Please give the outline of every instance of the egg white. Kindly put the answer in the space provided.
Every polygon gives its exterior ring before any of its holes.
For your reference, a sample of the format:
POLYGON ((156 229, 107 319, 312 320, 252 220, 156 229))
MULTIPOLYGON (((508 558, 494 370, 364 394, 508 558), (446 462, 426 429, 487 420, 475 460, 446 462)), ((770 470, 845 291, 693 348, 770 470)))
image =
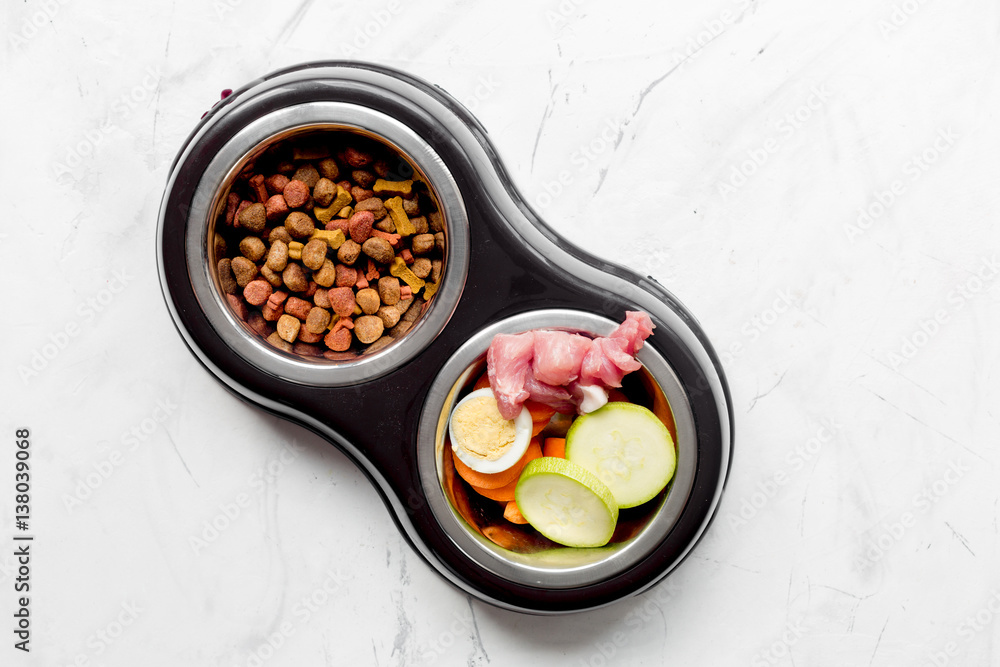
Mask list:
POLYGON ((509 468, 519 461, 526 451, 530 442, 533 423, 529 410, 523 407, 514 420, 515 432, 515 437, 514 441, 504 454, 496 460, 486 460, 473 455, 458 444, 453 429, 453 418, 459 407, 471 399, 482 396, 488 396, 494 398, 491 388, 484 388, 472 392, 464 398, 455 406, 449 419, 449 433, 454 455, 471 469, 484 474, 491 474, 500 472, 509 468))

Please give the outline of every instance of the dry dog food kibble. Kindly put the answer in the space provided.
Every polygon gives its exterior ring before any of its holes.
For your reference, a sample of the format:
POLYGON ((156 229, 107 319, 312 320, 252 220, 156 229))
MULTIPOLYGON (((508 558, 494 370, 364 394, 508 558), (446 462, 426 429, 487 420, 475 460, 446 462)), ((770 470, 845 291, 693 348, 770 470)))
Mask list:
POLYGON ((282 142, 269 148, 243 169, 227 195, 211 243, 220 286, 235 315, 269 343, 285 352, 341 360, 383 348, 410 330, 438 289, 445 252, 444 219, 426 183, 412 178, 412 166, 390 149, 373 140, 345 132, 327 132, 282 142))

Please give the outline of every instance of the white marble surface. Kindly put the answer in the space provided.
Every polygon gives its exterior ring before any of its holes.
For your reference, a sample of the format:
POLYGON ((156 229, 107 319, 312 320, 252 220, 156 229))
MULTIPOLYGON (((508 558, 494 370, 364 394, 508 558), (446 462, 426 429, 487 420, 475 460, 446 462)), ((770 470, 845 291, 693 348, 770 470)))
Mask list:
POLYGON ((703 3, 606 3, 566 0, 496 6, 457 1, 395 3, 218 1, 153 3, 28 0, 3 4, 0 262, 5 274, 0 479, 0 612, 5 620, 0 664, 9 665, 604 665, 1000 665, 998 502, 1000 240, 997 3, 987 2, 713 0, 703 3), (736 454, 727 492, 709 537, 666 582, 644 595, 598 611, 559 618, 521 616, 470 600, 431 571, 402 541, 373 489, 345 457, 315 436, 237 401, 196 363, 169 322, 153 265, 155 217, 169 165, 180 143, 218 93, 283 65, 344 55, 404 68, 463 99, 487 127, 516 182, 557 230, 584 248, 657 277, 695 312, 724 357, 736 411, 736 454), (13 650, 13 430, 31 428, 33 453, 32 653, 13 650), (229 511, 232 517, 217 536, 204 527, 229 511))

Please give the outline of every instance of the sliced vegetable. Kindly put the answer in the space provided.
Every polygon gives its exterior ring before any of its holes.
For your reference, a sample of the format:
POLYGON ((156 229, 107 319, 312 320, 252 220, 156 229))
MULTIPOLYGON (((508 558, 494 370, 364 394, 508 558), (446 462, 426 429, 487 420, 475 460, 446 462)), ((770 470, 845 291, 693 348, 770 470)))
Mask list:
POLYGON ((662 421, 651 411, 641 406, 629 403, 614 402, 586 415, 578 417, 568 431, 566 441, 566 458, 596 475, 611 490, 619 508, 635 507, 652 499, 666 486, 675 473, 676 457, 672 438, 662 421))
POLYGON ((516 481, 524 467, 529 461, 542 455, 540 447, 536 441, 532 441, 519 461, 506 470, 491 474, 480 473, 468 467, 457 457, 453 459, 455 469, 462 478, 475 488, 484 489, 497 489, 516 481))
POLYGON ((548 457, 565 458, 566 438, 546 438, 544 441, 542 450, 544 456, 548 457))
POLYGON ((516 524, 527 524, 528 522, 517 506, 516 501, 512 500, 507 503, 504 512, 504 518, 509 521, 516 524))
MULTIPOLYGON (((514 493, 519 478, 516 475, 511 482, 501 487, 493 488, 485 488, 469 483, 473 490, 484 497, 503 502, 514 500, 514 493)), ((525 460, 524 465, 521 466, 522 470, 530 461, 541 457, 541 447, 538 439, 533 439, 524 455, 525 460)))
POLYGON ((515 501, 521 513, 533 527, 546 537, 558 543, 573 547, 598 547, 607 544, 614 532, 619 509, 612 493, 593 473, 566 459, 543 457, 532 461, 525 467, 516 486, 515 501))

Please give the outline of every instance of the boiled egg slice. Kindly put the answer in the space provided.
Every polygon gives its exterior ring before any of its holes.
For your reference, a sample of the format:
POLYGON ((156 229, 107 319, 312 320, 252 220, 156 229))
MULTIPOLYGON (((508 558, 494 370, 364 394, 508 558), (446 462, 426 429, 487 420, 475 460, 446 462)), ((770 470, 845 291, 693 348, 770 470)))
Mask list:
POLYGON ((454 455, 471 469, 484 474, 498 473, 509 468, 518 462, 524 454, 530 442, 533 424, 529 409, 523 408, 514 420, 504 419, 500 413, 496 400, 490 387, 472 392, 460 401, 453 410, 449 420, 449 433, 454 455))

